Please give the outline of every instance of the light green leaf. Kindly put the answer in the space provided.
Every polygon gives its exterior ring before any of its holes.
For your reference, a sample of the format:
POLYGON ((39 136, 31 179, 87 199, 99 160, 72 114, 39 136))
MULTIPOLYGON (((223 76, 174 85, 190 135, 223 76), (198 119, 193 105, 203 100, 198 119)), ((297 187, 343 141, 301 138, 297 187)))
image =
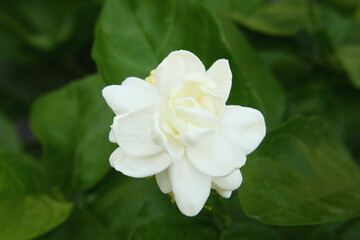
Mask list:
POLYGON ((1 113, 0 114, 0 149, 8 151, 15 152, 19 151, 21 148, 21 144, 17 131, 10 121, 1 113))
POLYGON ((45 193, 44 177, 41 170, 34 160, 24 155, 12 153, 0 152, 0 224, 1 228, 0 235, 0 239, 7 240, 15 240, 30 239, 46 232, 63 222, 68 216, 72 209, 72 203, 60 199, 56 199, 45 193))
POLYGON ((38 99, 33 106, 31 114, 31 126, 35 134, 43 146, 43 156, 46 168, 46 172, 51 183, 56 185, 65 190, 75 189, 78 190, 85 190, 91 187, 95 184, 106 174, 109 169, 109 164, 108 160, 111 153, 115 146, 109 142, 108 137, 113 114, 101 96, 101 91, 104 86, 101 80, 96 74, 71 84, 61 89, 46 95, 38 99))
POLYGON ((245 181, 240 189, 240 199, 242 207, 246 214, 266 224, 279 225, 300 225, 324 223, 354 217, 360 215, 360 172, 358 167, 353 161, 341 142, 323 122, 315 119, 297 118, 291 120, 267 136, 254 156, 250 157, 246 165, 242 170, 245 181))

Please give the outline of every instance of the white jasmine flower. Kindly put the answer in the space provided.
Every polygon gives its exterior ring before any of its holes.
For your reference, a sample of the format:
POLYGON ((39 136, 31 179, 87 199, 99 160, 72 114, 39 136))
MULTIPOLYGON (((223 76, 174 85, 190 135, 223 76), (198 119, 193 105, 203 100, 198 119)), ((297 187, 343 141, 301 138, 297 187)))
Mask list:
POLYGON ((191 52, 182 50, 171 52, 145 80, 129 76, 121 85, 113 85, 103 88, 103 96, 116 115, 111 128, 109 139, 120 146, 110 155, 110 165, 127 176, 139 178, 155 175, 159 187, 163 193, 172 193, 178 207, 182 213, 188 216, 194 216, 202 209, 210 193, 211 188, 215 189, 222 197, 229 198, 232 192, 240 186, 242 178, 239 168, 245 164, 246 156, 256 148, 265 136, 265 125, 263 116, 258 110, 246 107, 225 105, 229 95, 232 82, 232 74, 227 60, 223 59, 217 60, 207 71, 201 61, 191 52))

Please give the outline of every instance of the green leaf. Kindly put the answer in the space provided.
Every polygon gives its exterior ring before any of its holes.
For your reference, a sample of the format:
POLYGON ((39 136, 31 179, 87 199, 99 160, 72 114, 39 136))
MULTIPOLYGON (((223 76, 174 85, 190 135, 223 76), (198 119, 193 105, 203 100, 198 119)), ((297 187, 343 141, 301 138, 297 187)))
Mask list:
POLYGON ((248 105, 258 108, 264 115, 266 120, 267 128, 270 129, 283 119, 282 118, 285 106, 285 95, 283 90, 277 79, 266 64, 262 61, 250 44, 243 33, 229 22, 224 21, 220 22, 223 40, 228 48, 228 49, 246 81, 250 87, 258 103, 253 105, 251 103, 248 105))
POLYGON ((302 0, 295 0, 273 1, 274 2, 264 1, 256 6, 249 1, 245 0, 236 1, 237 5, 236 8, 231 8, 228 10, 231 18, 237 22, 253 30, 263 33, 278 36, 290 36, 296 34, 306 23, 307 14, 306 9, 306 1, 302 0), (251 4, 251 9, 247 6, 251 4))
POLYGON ((21 148, 21 144, 17 131, 10 121, 1 113, 0 114, 0 131, 1 135, 0 140, 0 149, 3 150, 14 152, 18 152, 21 148))
POLYGON ((96 37, 93 52, 93 56, 100 72, 106 82, 110 84, 118 84, 127 77, 132 76, 144 78, 173 50, 184 49, 194 52, 204 63, 207 68, 219 58, 229 58, 233 76, 233 85, 228 104, 237 104, 255 107, 264 112, 268 125, 272 126, 281 119, 284 97, 281 89, 275 78, 257 56, 241 33, 236 34, 228 27, 224 27, 211 15, 203 8, 199 4, 182 1, 171 0, 166 2, 158 0, 150 2, 145 1, 109 0, 105 4, 96 28, 96 37))
POLYGON ((151 239, 166 240, 171 236, 171 239, 177 240, 196 239, 207 239, 211 240, 219 239, 219 233, 213 223, 211 223, 210 219, 195 217, 197 218, 190 218, 183 216, 178 212, 171 212, 166 215, 156 218, 138 227, 131 236, 129 240, 151 239))
POLYGON ((72 209, 72 204, 63 200, 54 198, 45 193, 45 189, 44 178, 41 170, 34 160, 24 155, 12 153, 0 152, 0 224, 1 228, 0 235, 0 239, 7 240, 16 240, 29 239, 35 237, 44 233, 55 227, 66 220, 72 209))
POLYGON ((241 222, 237 223, 233 223, 230 229, 225 232, 222 238, 222 240, 264 240, 262 239, 271 240, 277 240, 281 239, 277 232, 269 226, 258 223, 252 223, 254 222, 249 223, 245 222, 241 222))
MULTIPOLYGON (((329 8, 325 7, 319 7, 317 12, 318 12, 320 20, 322 26, 327 32, 329 36, 331 44, 334 49, 335 56, 339 59, 340 63, 355 87, 360 88, 360 72, 359 68, 360 60, 360 35, 359 31, 354 30, 360 28, 360 18, 356 18, 356 16, 344 16, 337 12, 329 8)), ((360 14, 360 10, 358 10, 356 14, 360 14)))
POLYGON ((108 161, 110 155, 115 146, 109 142, 108 137, 113 114, 101 96, 101 91, 104 86, 101 80, 97 75, 93 75, 56 91, 48 94, 38 99, 33 106, 31 114, 31 126, 35 134, 42 144, 43 148, 43 156, 46 168, 46 172, 51 183, 56 185, 65 190, 75 189, 78 190, 85 190, 91 187, 95 184, 106 174, 110 167, 108 161))
POLYGON ((292 36, 294 35, 307 24, 307 16, 306 1, 302 0, 287 0, 277 1, 255 0, 250 1, 246 0, 223 1, 211 0, 202 0, 203 4, 208 7, 217 10, 224 16, 254 31, 275 36, 292 36))
POLYGON ((241 204, 246 214, 266 224, 279 225, 300 225, 324 223, 354 217, 360 215, 360 172, 358 167, 353 161, 341 142, 323 122, 316 119, 296 118, 291 120, 267 136, 255 155, 250 158, 242 170, 244 179, 243 185, 240 189, 240 198, 241 204))
MULTIPOLYGON (((124 176, 120 173, 114 172, 108 176, 88 194, 68 222, 55 231, 49 234, 45 239, 87 239, 91 236, 91 239, 126 239, 140 226, 160 217, 169 212, 170 208, 170 198, 162 193, 158 188, 154 179, 147 181, 143 179, 135 179, 124 176), (89 229, 92 229, 88 235, 89 229)), ((177 208, 174 204, 171 208, 177 208)))
POLYGON ((97 217, 98 221, 103 223, 114 235, 122 239, 126 239, 137 227, 153 219, 164 215, 172 208, 176 208, 176 205, 170 206, 170 198, 162 193, 159 189, 154 179, 146 181, 145 179, 135 179, 124 176, 120 173, 114 171, 114 173, 104 180, 89 196, 89 210, 97 217))
POLYGON ((353 84, 358 88, 360 88, 360 42, 356 45, 351 45, 339 46, 337 50, 337 53, 339 58, 342 63, 345 70, 348 74, 349 78, 351 79, 353 84))
POLYGON ((82 207, 78 207, 74 209, 72 216, 67 220, 67 222, 57 228, 53 231, 37 239, 40 240, 63 240, 67 239, 86 240, 100 240, 104 239, 108 240, 112 240, 121 239, 115 237, 112 233, 108 231, 107 227, 98 221, 95 216, 90 213, 86 208, 82 207))
POLYGON ((22 0, 12 0, 14 1, 0 2, 0 27, 12 34, 19 37, 30 45, 42 50, 50 50, 66 40, 70 36, 74 23, 71 14, 73 5, 62 1, 34 0, 30 2, 22 0))

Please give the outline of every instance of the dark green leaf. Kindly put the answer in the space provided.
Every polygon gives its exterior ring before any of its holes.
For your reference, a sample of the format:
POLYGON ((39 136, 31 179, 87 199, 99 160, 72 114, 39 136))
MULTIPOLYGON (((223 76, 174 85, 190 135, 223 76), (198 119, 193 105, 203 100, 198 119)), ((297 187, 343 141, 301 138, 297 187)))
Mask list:
POLYGON ((138 227, 129 239, 134 240, 150 239, 163 240, 167 240, 171 235, 171 239, 177 240, 198 239, 207 239, 211 240, 219 239, 219 234, 216 228, 212 222, 208 219, 199 217, 193 218, 189 218, 182 215, 178 212, 171 212, 164 216, 159 217, 152 220, 138 227))
POLYGON ((306 11, 306 1, 302 0, 265 1, 254 6, 251 1, 242 0, 236 1, 237 5, 236 8, 232 8, 228 9, 230 17, 239 23, 253 30, 263 33, 278 36, 287 36, 296 34, 306 23, 307 12, 306 11), (251 8, 247 6, 251 4, 251 8))
POLYGON ((255 0, 250 1, 246 0, 221 1, 211 0, 202 0, 203 4, 220 12, 224 16, 250 29, 258 32, 276 36, 290 36, 294 35, 307 24, 307 16, 306 1, 302 0, 287 0, 277 1, 255 0))
POLYGON ((55 227, 64 221, 68 216, 72 209, 72 204, 63 200, 54 198, 45 193, 44 178, 41 170, 34 160, 21 154, 17 154, 0 152, 0 224, 1 228, 0 235, 0 239, 7 240, 16 240, 29 239, 35 237, 44 233, 55 227))
POLYGON ((259 109, 264 115, 268 129, 273 127, 277 123, 281 121, 285 106, 285 98, 283 90, 277 79, 270 70, 268 66, 264 64, 253 48, 251 46, 243 33, 228 22, 224 21, 220 23, 222 31, 222 37, 233 58, 245 79, 257 100, 253 106, 259 109))
POLYGON ((89 197, 89 209, 106 228, 120 239, 125 239, 139 226, 153 219, 161 216, 168 212, 172 208, 176 208, 176 205, 170 206, 170 198, 167 196, 161 193, 156 184, 154 179, 147 181, 143 179, 135 179, 124 176, 120 173, 114 171, 114 174, 104 180, 101 184, 89 197))
POLYGON ((242 170, 244 177, 244 182, 240 190, 240 198, 241 204, 246 214, 266 224, 281 225, 299 225, 323 223, 354 217, 360 215, 360 172, 357 165, 353 161, 341 142, 323 122, 313 119, 295 118, 268 135, 254 156, 249 159, 246 165, 242 170))
POLYGON ((73 21, 71 14, 72 9, 68 2, 58 1, 35 0, 30 2, 22 0, 14 0, 10 2, 4 1, 0 3, 0 27, 17 36, 32 46, 44 50, 50 50, 67 39, 70 35, 73 25, 73 21))
POLYGON ((0 142, 0 148, 1 150, 12 151, 19 151, 21 148, 21 144, 17 131, 10 121, 2 114, 0 112, 0 135, 1 133, 0 142))
POLYGON ((66 190, 72 189, 83 190, 88 189, 100 180, 106 173, 109 169, 108 159, 115 146, 109 142, 108 135, 112 121, 112 115, 111 111, 101 96, 101 91, 104 86, 101 80, 97 75, 93 75, 59 90, 48 94, 38 99, 34 105, 31 114, 31 126, 35 134, 43 145, 44 159, 48 176, 51 182, 66 190))
MULTIPOLYGON (((329 36, 332 46, 334 49, 334 53, 339 60, 342 66, 355 87, 360 88, 360 72, 359 68, 360 60, 360 32, 355 30, 360 28, 360 18, 356 18, 355 16, 350 17, 346 17, 335 11, 329 8, 323 7, 318 9, 318 11, 320 18, 322 26, 327 32, 329 36)), ((358 10, 358 15, 360 12, 360 10, 358 10)))
POLYGON ((101 240, 105 239, 108 240, 112 240, 121 239, 116 237, 106 228, 108 227, 101 223, 88 211, 83 207, 79 207, 74 209, 72 216, 68 220, 68 221, 53 231, 45 235, 37 240, 63 240, 67 239, 86 240, 101 240))
POLYGON ((283 109, 283 95, 282 90, 274 77, 253 51, 243 35, 234 31, 215 22, 213 17, 196 3, 190 4, 186 1, 179 1, 173 0, 164 2, 159 0, 152 2, 143 1, 109 0, 104 7, 96 31, 96 37, 93 54, 100 72, 107 83, 118 84, 127 77, 134 76, 144 78, 158 65, 163 58, 173 50, 184 49, 194 52, 208 67, 219 58, 228 58, 233 72, 233 86, 228 103, 255 107, 265 112, 268 125, 272 126, 280 120, 283 109))

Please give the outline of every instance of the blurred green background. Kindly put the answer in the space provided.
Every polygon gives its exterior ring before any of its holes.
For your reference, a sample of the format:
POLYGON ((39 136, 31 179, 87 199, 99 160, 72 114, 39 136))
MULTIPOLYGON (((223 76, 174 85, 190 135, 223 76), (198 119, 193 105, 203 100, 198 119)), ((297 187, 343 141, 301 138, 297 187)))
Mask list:
POLYGON ((167 0, 106 0, 51 1, 41 0, 12 0, 0 2, 0 239, 279 239, 331 239, 356 240, 360 238, 360 192, 360 0, 167 0), (112 115, 101 97, 101 89, 107 84, 119 84, 128 76, 145 77, 170 51, 184 49, 195 52, 208 68, 217 58, 229 58, 234 77, 233 88, 228 103, 259 108, 264 113, 268 129, 268 135, 258 150, 250 156, 247 164, 242 170, 245 182, 229 201, 213 194, 199 216, 192 218, 182 216, 171 201, 158 190, 154 180, 135 180, 109 169, 108 157, 115 146, 106 140, 112 115))

